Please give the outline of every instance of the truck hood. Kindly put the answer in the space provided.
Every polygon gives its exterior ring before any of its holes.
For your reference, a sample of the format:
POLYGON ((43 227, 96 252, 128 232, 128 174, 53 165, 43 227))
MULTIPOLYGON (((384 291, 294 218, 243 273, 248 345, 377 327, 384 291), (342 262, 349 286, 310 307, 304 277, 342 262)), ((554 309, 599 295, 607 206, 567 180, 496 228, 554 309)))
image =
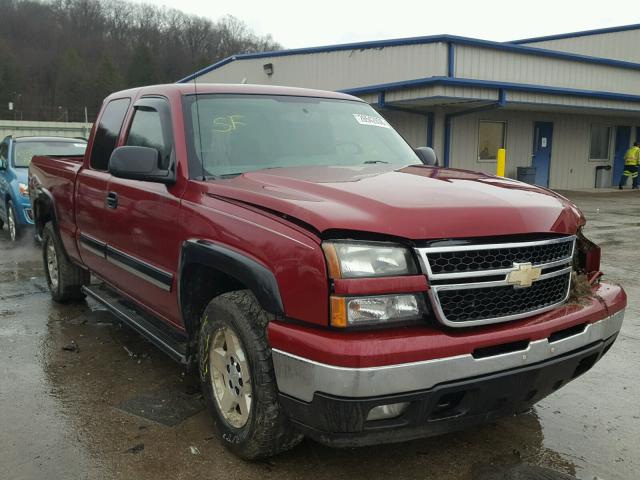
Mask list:
POLYGON ((462 170, 415 166, 392 170, 389 165, 367 165, 354 167, 306 167, 269 169, 246 173, 232 179, 209 182, 208 195, 247 204, 304 222, 322 233, 332 230, 362 231, 412 239, 460 238, 537 233, 574 234, 585 221, 578 209, 568 200, 552 191, 504 178, 462 170))

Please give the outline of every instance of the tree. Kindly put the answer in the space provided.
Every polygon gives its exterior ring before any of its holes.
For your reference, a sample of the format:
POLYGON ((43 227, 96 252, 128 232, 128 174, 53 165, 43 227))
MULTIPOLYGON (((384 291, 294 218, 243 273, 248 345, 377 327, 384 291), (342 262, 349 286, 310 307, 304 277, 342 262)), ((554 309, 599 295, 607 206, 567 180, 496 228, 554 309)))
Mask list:
POLYGON ((158 83, 157 69, 155 60, 149 48, 143 44, 139 44, 134 50, 130 63, 127 76, 127 81, 128 85, 134 87, 158 83))
POLYGON ((0 115, 8 115, 5 104, 18 98, 25 119, 47 120, 60 117, 60 111, 67 112, 68 120, 84 120, 84 106, 92 113, 97 112, 103 98, 114 91, 151 83, 171 83, 229 55, 282 48, 269 36, 256 36, 239 18, 225 17, 217 22, 175 10, 116 0, 0 0, 2 23, 0 30, 0 103, 0 115))

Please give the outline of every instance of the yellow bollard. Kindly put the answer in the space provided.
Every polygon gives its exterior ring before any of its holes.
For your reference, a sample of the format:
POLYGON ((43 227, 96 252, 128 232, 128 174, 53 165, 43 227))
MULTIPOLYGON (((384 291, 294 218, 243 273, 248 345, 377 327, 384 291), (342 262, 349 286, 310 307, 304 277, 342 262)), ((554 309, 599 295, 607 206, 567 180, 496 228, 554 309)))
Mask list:
POLYGON ((502 177, 506 176, 505 175, 506 155, 506 150, 504 149, 498 149, 497 158, 497 176, 502 177))

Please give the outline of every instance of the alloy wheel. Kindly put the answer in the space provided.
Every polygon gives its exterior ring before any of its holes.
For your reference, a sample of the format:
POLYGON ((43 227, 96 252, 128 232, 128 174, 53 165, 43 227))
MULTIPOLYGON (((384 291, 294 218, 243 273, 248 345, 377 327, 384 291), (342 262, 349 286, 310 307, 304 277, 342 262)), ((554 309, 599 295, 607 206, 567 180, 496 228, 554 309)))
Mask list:
POLYGON ((223 327, 215 333, 209 356, 209 368, 213 389, 214 396, 218 407, 225 421, 234 428, 242 428, 248 421, 252 403, 252 392, 249 366, 246 355, 238 338, 231 328, 223 327))
POLYGON ((47 239, 46 252, 46 259, 47 269, 49 277, 51 283, 51 287, 54 291, 58 286, 58 276, 59 270, 58 265, 57 256, 54 243, 52 238, 48 237, 47 239))

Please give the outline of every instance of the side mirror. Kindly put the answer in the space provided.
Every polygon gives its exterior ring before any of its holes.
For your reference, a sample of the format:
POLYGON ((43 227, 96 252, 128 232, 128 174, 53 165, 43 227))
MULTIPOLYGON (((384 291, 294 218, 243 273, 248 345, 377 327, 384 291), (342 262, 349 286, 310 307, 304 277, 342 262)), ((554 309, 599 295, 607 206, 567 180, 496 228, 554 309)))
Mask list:
POLYGON ((160 156, 159 151, 153 148, 138 146, 123 146, 114 149, 109 160, 108 169, 113 176, 121 178, 168 184, 175 183, 175 172, 171 170, 163 170, 158 168, 160 156))
POLYGON ((7 160, 3 158, 1 158, 0 161, 0 170, 6 170, 7 168, 7 160))
POLYGON ((438 166, 438 161, 437 156, 435 152, 432 148, 428 147, 419 147, 414 149, 416 154, 425 165, 430 166, 438 166))

